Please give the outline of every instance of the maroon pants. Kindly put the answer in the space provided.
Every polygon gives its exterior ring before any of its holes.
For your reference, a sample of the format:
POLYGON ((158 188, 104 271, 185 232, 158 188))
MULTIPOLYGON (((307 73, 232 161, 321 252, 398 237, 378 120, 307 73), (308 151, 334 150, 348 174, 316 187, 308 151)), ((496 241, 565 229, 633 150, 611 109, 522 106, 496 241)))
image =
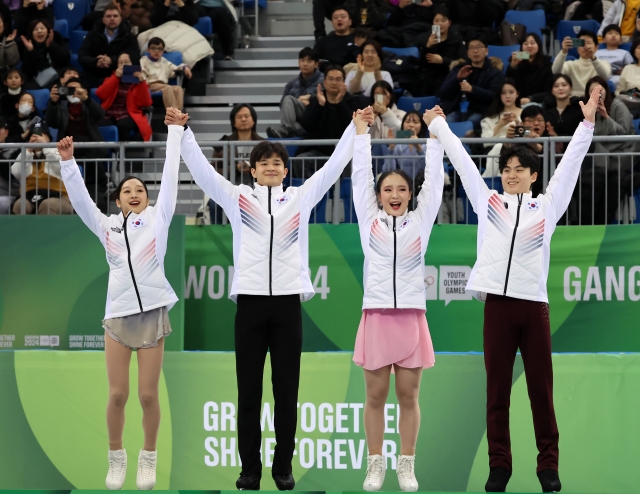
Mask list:
POLYGON ((503 467, 512 470, 512 460, 509 423, 509 413, 514 361, 519 347, 522 357, 533 418, 538 454, 538 472, 550 468, 558 470, 558 446, 559 436, 553 404, 553 375, 551 355, 551 341, 548 304, 488 294, 484 312, 484 354, 487 377, 487 432, 490 462, 490 467, 503 467))

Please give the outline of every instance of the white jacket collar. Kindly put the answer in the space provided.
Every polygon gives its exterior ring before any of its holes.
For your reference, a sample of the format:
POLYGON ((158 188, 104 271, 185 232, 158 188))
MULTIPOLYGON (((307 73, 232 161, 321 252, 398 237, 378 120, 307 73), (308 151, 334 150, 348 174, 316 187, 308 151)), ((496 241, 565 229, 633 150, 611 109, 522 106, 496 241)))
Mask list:
MULTIPOLYGON (((393 225, 393 220, 394 216, 392 215, 387 214, 383 207, 380 210, 384 218, 388 219, 389 223, 389 227, 393 225)), ((399 216, 395 216, 397 225, 400 225, 402 222, 407 216, 409 212, 409 208, 407 208, 407 209, 403 215, 399 216)))
POLYGON ((522 202, 524 202, 532 197, 532 193, 518 194, 510 194, 506 192, 502 192, 504 193, 502 194, 505 199, 511 200, 517 202, 519 197, 517 196, 522 195, 522 202))
POLYGON ((267 197, 268 195, 269 189, 271 189, 271 195, 277 195, 282 194, 284 191, 282 185, 269 187, 270 186, 264 186, 260 185, 256 182, 254 185, 254 191, 258 197, 267 197))

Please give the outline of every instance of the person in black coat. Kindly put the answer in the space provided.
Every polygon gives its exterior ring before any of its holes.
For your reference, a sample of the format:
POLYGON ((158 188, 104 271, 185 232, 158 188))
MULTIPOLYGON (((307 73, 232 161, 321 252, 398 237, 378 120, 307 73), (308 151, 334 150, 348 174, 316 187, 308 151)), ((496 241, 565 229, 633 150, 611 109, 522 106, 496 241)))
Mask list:
POLYGON ((104 12, 102 20, 95 23, 92 31, 88 32, 78 52, 79 62, 84 70, 84 76, 90 87, 98 87, 117 67, 117 60, 120 54, 128 53, 133 64, 138 64, 140 51, 136 37, 132 34, 128 23, 122 21, 121 15, 117 7, 109 5, 104 12))
POLYGON ((156 27, 173 20, 180 21, 193 27, 198 22, 199 16, 198 10, 193 0, 155 0, 153 10, 151 14, 150 20, 154 27, 156 27))
POLYGON ((36 117, 39 117, 38 111, 35 106, 35 101, 32 95, 26 92, 21 94, 19 99, 15 106, 16 111, 7 121, 9 132, 6 142, 18 143, 27 142, 33 126, 37 121, 36 117))
POLYGON ((454 122, 471 121, 477 133, 480 134, 480 122, 484 117, 504 81, 504 76, 502 72, 494 67, 487 56, 488 52, 487 46, 482 40, 472 39, 467 46, 467 54, 468 60, 454 67, 443 82, 440 93, 440 105, 447 116, 447 122, 454 122), (465 108, 465 97, 469 108, 465 108))
POLYGON ((70 60, 70 52, 61 35, 54 32, 53 28, 44 20, 35 20, 30 23, 27 37, 23 36, 21 38, 23 48, 22 55, 22 70, 28 78, 25 85, 27 89, 39 89, 43 87, 50 87, 58 77, 55 73, 47 80, 42 77, 40 82, 36 81, 38 74, 51 68, 57 71, 68 65, 70 60))
POLYGON ((439 3, 436 3, 432 0, 423 0, 419 3, 414 3, 413 0, 400 0, 398 6, 394 8, 385 23, 385 29, 378 31, 374 38, 384 46, 389 47, 402 47, 413 46, 417 44, 419 38, 421 39, 423 34, 431 30, 431 25, 435 15, 435 9, 444 0, 435 0, 439 3))
POLYGON ((530 58, 527 60, 520 60, 515 53, 512 56, 506 72, 506 76, 515 80, 517 88, 521 97, 521 104, 527 104, 531 102, 542 103, 550 94, 553 79, 552 66, 550 57, 543 54, 542 47, 542 42, 539 36, 533 32, 526 35, 525 40, 522 45, 522 51, 528 53, 530 58))
POLYGON ((438 6, 435 11, 433 26, 440 26, 440 43, 436 35, 429 30, 417 39, 417 46, 420 50, 420 64, 421 72, 418 82, 413 89, 414 96, 431 96, 436 94, 449 72, 449 68, 454 61, 465 57, 466 51, 465 44, 461 36, 451 28, 452 21, 448 9, 443 6, 438 6))
MULTIPOLYGON (((331 15, 332 24, 334 31, 325 36, 317 40, 313 48, 321 60, 327 60, 329 64, 335 64, 343 66, 349 63, 355 63, 360 49, 355 43, 355 38, 352 32, 352 27, 353 23, 351 14, 343 5, 335 8, 331 15)), ((326 68, 321 65, 323 71, 326 68)))

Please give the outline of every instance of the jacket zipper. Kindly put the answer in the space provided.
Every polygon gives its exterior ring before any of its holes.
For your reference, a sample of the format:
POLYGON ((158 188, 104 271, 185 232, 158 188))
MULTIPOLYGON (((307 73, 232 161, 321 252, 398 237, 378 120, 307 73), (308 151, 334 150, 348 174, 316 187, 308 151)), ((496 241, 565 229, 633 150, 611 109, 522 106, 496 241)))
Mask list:
POLYGON ((396 216, 394 216, 393 219, 394 246, 393 267, 393 290, 394 304, 394 308, 397 308, 396 284, 396 269, 397 247, 396 224, 396 216))
POLYGON ((128 263, 132 280, 141 312, 144 312, 139 292, 135 278, 131 260, 131 252, 127 232, 127 225, 128 215, 124 218, 123 227, 128 257, 128 263))
POLYGON ((272 296, 272 264, 273 244, 274 224, 274 220, 273 216, 271 212, 271 188, 269 185, 268 190, 268 212, 270 216, 270 238, 269 261, 269 295, 272 296))
POLYGON ((516 234, 519 223, 519 218, 522 201, 522 194, 518 194, 518 206, 515 225, 513 232, 507 269, 503 295, 506 296, 512 259, 515 242, 516 234))

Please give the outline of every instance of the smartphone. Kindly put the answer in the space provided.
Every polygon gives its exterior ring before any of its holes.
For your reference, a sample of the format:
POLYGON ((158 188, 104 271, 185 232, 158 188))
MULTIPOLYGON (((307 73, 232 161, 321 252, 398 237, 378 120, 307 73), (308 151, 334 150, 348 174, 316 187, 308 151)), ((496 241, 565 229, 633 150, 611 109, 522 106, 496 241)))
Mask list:
POLYGON ((529 127, 520 125, 515 127, 515 137, 524 137, 529 135, 531 131, 529 127))
POLYGON ((58 88, 58 92, 60 96, 71 96, 75 94, 75 87, 69 87, 63 86, 58 88))
POLYGON ((414 136, 414 131, 410 130, 397 130, 395 136, 397 139, 410 138, 414 136))
POLYGON ((585 45, 585 40, 581 38, 571 38, 572 43, 574 48, 580 47, 584 47, 585 45))
POLYGON ((440 25, 432 25, 432 34, 436 34, 437 40, 439 44, 441 41, 441 32, 440 25))
POLYGON ((380 94, 376 94, 375 97, 375 101, 378 103, 383 104, 384 102, 384 95, 380 94))
POLYGON ((523 60, 529 60, 530 58, 530 53, 525 51, 517 51, 516 53, 515 51, 516 59, 523 60))
POLYGON ((135 84, 141 82, 136 76, 132 75, 137 72, 141 72, 141 65, 124 65, 123 68, 123 74, 121 78, 121 82, 126 83, 130 83, 135 84))
POLYGON ((514 116, 513 115, 513 113, 511 112, 505 112, 504 111, 503 116, 508 117, 514 116))
POLYGON ((43 134, 42 126, 41 123, 36 123, 33 128, 32 133, 32 135, 42 136, 43 134))

